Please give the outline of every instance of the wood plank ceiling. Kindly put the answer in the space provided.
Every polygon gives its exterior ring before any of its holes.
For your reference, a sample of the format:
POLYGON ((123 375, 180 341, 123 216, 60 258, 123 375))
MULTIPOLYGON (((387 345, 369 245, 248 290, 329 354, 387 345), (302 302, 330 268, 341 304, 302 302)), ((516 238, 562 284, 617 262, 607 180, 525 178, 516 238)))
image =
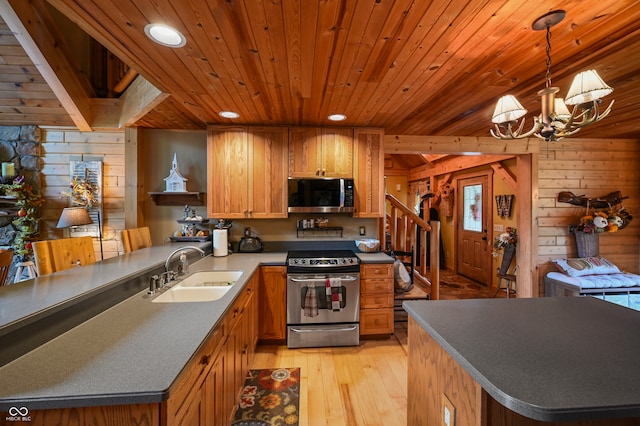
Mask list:
MULTIPOLYGON (((490 120, 496 100, 507 92, 516 95, 529 111, 528 127, 541 109, 537 91, 545 86, 545 31, 532 31, 531 24, 538 17, 554 9, 566 9, 566 19, 552 29, 552 80, 563 95, 577 71, 594 68, 615 91, 603 101, 616 100, 610 117, 579 132, 580 137, 638 138, 640 121, 640 53, 640 2, 631 0, 550 0, 542 3, 522 0, 459 0, 437 1, 415 0, 188 0, 47 0, 55 8, 135 70, 165 96, 145 103, 147 109, 119 119, 117 124, 179 129, 205 128, 207 124, 330 125, 327 115, 341 112, 349 117, 339 125, 382 127, 387 134, 450 136, 489 136, 490 120), (145 24, 163 22, 180 30, 188 38, 184 48, 172 49, 151 42, 144 34, 145 24), (218 116, 219 110, 236 110, 241 118, 232 121, 218 116)), ((76 111, 61 112, 70 102, 54 97, 44 81, 51 85, 51 76, 42 77, 43 67, 35 67, 32 53, 15 27, 22 25, 49 61, 52 51, 69 44, 64 27, 50 32, 53 20, 47 18, 43 0, 0 0, 0 13, 11 29, 0 25, 0 124, 36 123, 46 125, 78 124, 77 114, 83 114, 83 102, 74 91, 68 92, 76 111), (26 59, 15 37, 32 59, 26 59)), ((98 102, 87 93, 91 110, 82 117, 91 128, 102 124, 98 102)), ((49 64, 63 86, 68 87, 69 73, 60 76, 61 64, 49 64)))

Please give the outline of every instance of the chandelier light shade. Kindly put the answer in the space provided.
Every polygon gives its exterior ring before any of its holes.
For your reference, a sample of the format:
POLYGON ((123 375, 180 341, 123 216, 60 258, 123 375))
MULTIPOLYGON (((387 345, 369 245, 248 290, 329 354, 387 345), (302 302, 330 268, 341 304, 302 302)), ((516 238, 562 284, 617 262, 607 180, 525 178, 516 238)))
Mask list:
POLYGON ((614 90, 603 81, 595 70, 582 71, 574 78, 567 95, 565 102, 569 105, 576 105, 595 101, 611 93, 614 90))
POLYGON ((527 111, 513 95, 505 95, 499 99, 493 114, 492 121, 495 123, 500 123, 514 121, 526 115, 527 111))
POLYGON ((519 139, 534 136, 548 141, 555 141, 574 134, 587 125, 597 122, 606 117, 610 113, 614 100, 605 110, 600 111, 601 98, 611 93, 613 89, 604 82, 595 70, 581 71, 574 79, 567 94, 566 99, 554 97, 561 89, 551 86, 551 27, 562 21, 566 15, 564 10, 555 10, 540 17, 533 22, 532 27, 535 31, 546 30, 547 52, 546 86, 537 93, 541 100, 541 114, 534 118, 533 128, 523 133, 525 121, 526 110, 513 95, 505 95, 499 99, 492 117, 494 128, 489 131, 497 139, 519 139), (571 112, 567 105, 573 106, 571 112))
POLYGON ((63 209, 56 228, 68 228, 76 226, 80 226, 89 224, 93 224, 93 220, 91 219, 87 210, 83 207, 69 207, 63 209))

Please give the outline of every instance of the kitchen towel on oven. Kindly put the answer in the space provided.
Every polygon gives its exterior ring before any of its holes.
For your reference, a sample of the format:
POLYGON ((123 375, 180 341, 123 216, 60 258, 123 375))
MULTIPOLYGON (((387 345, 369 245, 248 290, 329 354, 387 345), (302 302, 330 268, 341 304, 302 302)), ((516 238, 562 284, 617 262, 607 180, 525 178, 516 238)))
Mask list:
POLYGON ((341 278, 326 278, 326 287, 327 305, 330 306, 333 311, 336 312, 341 310, 342 299, 341 284, 341 278))
POLYGON ((312 285, 307 287, 307 290, 304 301, 304 317, 315 317, 319 315, 317 298, 315 286, 312 285))

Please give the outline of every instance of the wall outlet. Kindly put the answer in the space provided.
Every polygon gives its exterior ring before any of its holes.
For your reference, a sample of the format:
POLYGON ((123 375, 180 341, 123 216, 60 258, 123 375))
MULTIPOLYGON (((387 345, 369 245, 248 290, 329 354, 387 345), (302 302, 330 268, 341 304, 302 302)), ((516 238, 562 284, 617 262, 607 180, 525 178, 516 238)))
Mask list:
POLYGON ((493 227, 495 232, 504 232, 504 225, 502 224, 494 224, 494 226, 493 227))
POLYGON ((442 415, 442 426, 455 426, 455 407, 447 397, 445 394, 442 394, 442 408, 443 406, 442 415))
POLYGON ((363 236, 366 235, 366 230, 364 226, 360 226, 359 231, 359 235, 363 236))

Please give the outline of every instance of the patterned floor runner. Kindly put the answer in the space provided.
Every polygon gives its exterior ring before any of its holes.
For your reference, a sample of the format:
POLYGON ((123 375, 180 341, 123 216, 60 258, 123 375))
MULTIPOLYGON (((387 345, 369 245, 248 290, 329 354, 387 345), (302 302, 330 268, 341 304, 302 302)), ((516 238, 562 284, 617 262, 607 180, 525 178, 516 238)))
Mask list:
POLYGON ((270 369, 250 370, 247 375, 239 404, 232 424, 236 426, 248 426, 269 425, 274 426, 299 425, 300 368, 281 368, 279 369, 270 369))

